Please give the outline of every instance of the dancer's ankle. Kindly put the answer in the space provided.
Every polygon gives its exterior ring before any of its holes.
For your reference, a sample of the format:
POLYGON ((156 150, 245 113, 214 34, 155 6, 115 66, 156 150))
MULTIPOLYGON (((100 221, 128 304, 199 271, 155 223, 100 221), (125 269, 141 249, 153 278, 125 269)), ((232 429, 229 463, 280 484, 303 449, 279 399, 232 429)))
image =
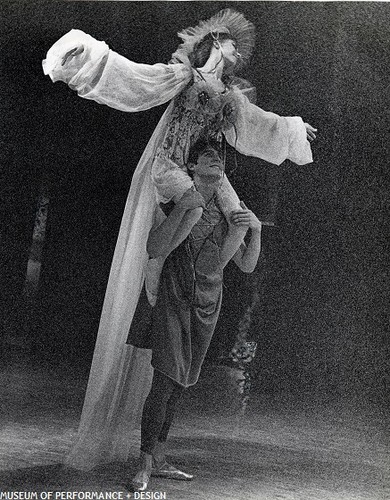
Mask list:
POLYGON ((153 456, 153 467, 158 467, 165 463, 166 461, 166 442, 162 442, 158 441, 154 448, 152 456, 153 456))

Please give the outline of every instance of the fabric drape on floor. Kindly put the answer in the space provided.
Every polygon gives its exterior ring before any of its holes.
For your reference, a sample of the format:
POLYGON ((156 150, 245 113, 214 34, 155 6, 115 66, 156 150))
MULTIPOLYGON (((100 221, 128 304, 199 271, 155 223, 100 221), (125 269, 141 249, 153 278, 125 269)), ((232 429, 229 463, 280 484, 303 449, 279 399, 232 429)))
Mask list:
POLYGON ((82 414, 77 441, 65 461, 66 465, 82 469, 89 469, 100 463, 115 460, 126 460, 130 449, 131 433, 139 424, 142 407, 150 386, 153 373, 150 363, 151 355, 150 350, 136 348, 126 344, 127 337, 143 283, 148 257, 146 251, 147 235, 152 225, 156 206, 155 193, 150 174, 152 160, 163 128, 170 113, 170 104, 153 133, 134 174, 123 217, 110 273, 82 414))

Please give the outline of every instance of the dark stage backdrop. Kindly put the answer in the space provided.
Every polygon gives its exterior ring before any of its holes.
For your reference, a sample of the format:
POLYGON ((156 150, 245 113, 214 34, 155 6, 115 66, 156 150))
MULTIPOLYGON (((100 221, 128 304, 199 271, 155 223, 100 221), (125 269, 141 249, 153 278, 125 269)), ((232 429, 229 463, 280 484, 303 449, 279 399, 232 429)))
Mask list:
MULTIPOLYGON (((285 388, 343 394, 364 392, 382 397, 386 359, 388 315, 388 271, 389 133, 388 70, 390 62, 390 5, 386 3, 256 2, 1 2, 1 226, 1 324, 5 329, 23 322, 23 315, 28 314, 28 322, 19 330, 24 342, 41 355, 47 353, 89 366, 113 252, 132 173, 164 107, 129 115, 77 97, 64 83, 53 84, 42 72, 41 62, 50 46, 71 28, 78 28, 107 43, 114 50, 135 61, 147 63, 167 62, 178 44, 177 31, 211 15, 226 6, 237 8, 257 25, 257 46, 251 65, 244 75, 257 86, 259 106, 282 115, 299 115, 320 130, 313 146, 315 164, 299 167, 287 162, 276 168, 258 160, 238 157, 239 167, 232 181, 245 202, 263 218, 276 198, 268 186, 277 186, 276 229, 264 229, 265 276, 262 284, 263 300, 254 315, 250 335, 260 343, 257 360, 260 388, 275 391, 285 388), (39 293, 31 312, 24 308, 21 299, 38 193, 43 185, 50 196, 48 228, 39 293)), ((232 269, 226 280, 224 309, 208 359, 214 360, 234 343, 239 318, 250 298, 254 280, 232 269)))

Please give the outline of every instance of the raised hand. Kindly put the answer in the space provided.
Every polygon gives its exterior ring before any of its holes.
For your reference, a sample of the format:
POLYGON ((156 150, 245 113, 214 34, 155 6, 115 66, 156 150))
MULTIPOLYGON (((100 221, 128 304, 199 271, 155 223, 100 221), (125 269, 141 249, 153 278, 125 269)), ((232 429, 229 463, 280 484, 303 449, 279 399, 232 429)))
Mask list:
POLYGON ((254 213, 247 207, 243 201, 240 202, 241 210, 236 210, 232 211, 230 219, 231 224, 236 227, 249 228, 256 231, 261 231, 261 223, 254 213))

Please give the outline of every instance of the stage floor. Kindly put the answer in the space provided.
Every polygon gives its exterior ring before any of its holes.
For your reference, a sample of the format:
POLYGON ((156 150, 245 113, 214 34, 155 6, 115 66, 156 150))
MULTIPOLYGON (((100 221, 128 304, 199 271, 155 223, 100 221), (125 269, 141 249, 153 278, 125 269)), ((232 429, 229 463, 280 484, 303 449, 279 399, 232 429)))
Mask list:
MULTIPOLYGON (((239 397, 229 387, 228 374, 220 368, 207 368, 197 386, 186 394, 173 428, 170 440, 170 455, 174 463, 197 476, 191 483, 152 478, 149 496, 138 497, 174 500, 275 500, 384 500, 390 498, 388 434, 385 423, 387 416, 381 408, 343 401, 338 403, 321 401, 315 398, 297 398, 282 392, 276 396, 265 393, 253 395, 245 414, 241 414, 239 397)), ((87 378, 86 371, 71 365, 54 366, 47 362, 12 356, 5 358, 0 375, 1 422, 0 445, 0 492, 37 492, 38 499, 45 497, 45 492, 123 492, 124 500, 135 498, 126 487, 135 469, 138 436, 134 436, 134 454, 127 463, 114 463, 85 472, 66 468, 61 464, 75 437, 87 378)))

